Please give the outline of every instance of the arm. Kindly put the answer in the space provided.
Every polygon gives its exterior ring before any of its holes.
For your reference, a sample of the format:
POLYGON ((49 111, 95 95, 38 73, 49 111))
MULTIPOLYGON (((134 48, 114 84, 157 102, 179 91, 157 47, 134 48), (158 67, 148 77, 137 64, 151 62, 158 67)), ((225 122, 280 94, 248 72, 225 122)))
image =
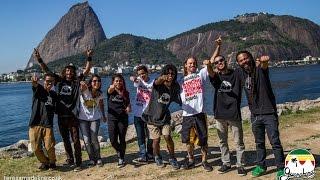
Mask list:
POLYGON ((83 75, 86 76, 88 75, 92 66, 91 60, 92 61, 93 50, 91 49, 87 49, 86 51, 87 59, 85 69, 83 72, 83 75))
POLYGON ((217 46, 214 52, 213 53, 213 54, 210 59, 211 63, 213 63, 216 56, 217 57, 220 53, 220 52, 222 41, 221 36, 220 35, 219 38, 215 40, 215 41, 217 45, 217 46))
POLYGON ((33 75, 31 79, 32 81, 32 86, 35 88, 37 88, 39 84, 38 83, 38 77, 34 75, 33 75))
POLYGON ((43 72, 48 73, 52 73, 47 66, 43 61, 38 50, 35 48, 34 49, 34 56, 35 56, 37 60, 40 65, 41 68, 43 72))
POLYGON ((215 76, 217 72, 213 70, 213 66, 212 65, 211 60, 204 60, 203 64, 207 66, 207 70, 210 77, 213 78, 215 77, 213 76, 215 76))
POLYGON ((129 103, 126 108, 125 110, 128 115, 131 111, 131 104, 129 103))
POLYGON ((115 88, 113 84, 111 85, 110 85, 107 91, 108 94, 112 94, 114 92, 115 88))
POLYGON ((99 101, 99 106, 102 116, 103 123, 104 122, 108 121, 107 120, 106 115, 105 117, 104 103, 103 99, 102 97, 99 101))
POLYGON ((85 81, 81 81, 80 84, 80 88, 81 92, 83 92, 88 89, 87 85, 85 81))
POLYGON ((140 82, 141 82, 140 79, 135 76, 130 76, 130 80, 134 83, 134 87, 138 87, 140 82))
POLYGON ((161 75, 161 76, 157 78, 154 82, 155 85, 159 85, 163 84, 166 79, 167 81, 168 75, 161 75))

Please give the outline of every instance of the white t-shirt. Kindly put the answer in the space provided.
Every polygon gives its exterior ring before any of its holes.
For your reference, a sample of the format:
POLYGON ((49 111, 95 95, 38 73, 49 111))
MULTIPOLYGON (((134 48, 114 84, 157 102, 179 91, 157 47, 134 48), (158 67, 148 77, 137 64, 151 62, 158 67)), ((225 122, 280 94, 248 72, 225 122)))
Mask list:
POLYGON ((79 117, 77 117, 81 120, 94 121, 102 118, 102 114, 99 107, 99 101, 104 98, 102 93, 99 97, 93 98, 91 93, 88 89, 81 93, 80 98, 80 108, 79 117))
POLYGON ((203 112, 204 108, 203 101, 205 81, 207 80, 208 76, 208 72, 206 67, 205 67, 201 69, 199 73, 196 73, 190 74, 184 77, 184 81, 183 81, 181 89, 182 89, 181 96, 182 104, 183 116, 189 116, 203 112))
POLYGON ((136 94, 134 103, 134 107, 133 112, 134 110, 134 116, 139 117, 141 117, 143 112, 147 106, 150 100, 152 89, 153 84, 154 80, 149 79, 149 81, 148 82, 144 82, 139 76, 138 78, 138 82, 135 82, 133 86, 137 88, 137 92, 136 94))

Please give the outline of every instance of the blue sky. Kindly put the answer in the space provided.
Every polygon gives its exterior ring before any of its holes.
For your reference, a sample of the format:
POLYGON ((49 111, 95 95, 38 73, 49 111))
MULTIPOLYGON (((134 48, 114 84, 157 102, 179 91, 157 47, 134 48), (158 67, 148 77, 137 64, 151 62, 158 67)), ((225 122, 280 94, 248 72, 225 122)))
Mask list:
MULTIPOLYGON (((161 39, 169 37, 208 23, 231 19, 239 14, 255 12, 266 12, 279 15, 291 15, 308 19, 320 25, 320 12, 319 14, 320 1, 316 0, 238 0, 200 0, 196 1, 188 0, 89 0, 89 3, 98 16, 107 37, 109 38, 122 33, 128 33, 155 39, 161 39)), ((20 69, 25 67, 34 47, 36 47, 50 29, 54 27, 61 17, 66 13, 73 4, 84 1, 76 0, 30 0, 26 1, 16 0, 2 0, 0 8, 0 50, 1 54, 0 59, 0 73, 6 73, 20 69)))

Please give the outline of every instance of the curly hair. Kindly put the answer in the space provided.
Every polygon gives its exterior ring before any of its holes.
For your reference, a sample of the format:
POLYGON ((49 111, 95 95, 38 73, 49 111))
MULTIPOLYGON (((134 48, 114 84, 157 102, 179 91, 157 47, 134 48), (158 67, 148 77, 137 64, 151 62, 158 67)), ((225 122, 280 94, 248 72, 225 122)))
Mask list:
POLYGON ((186 76, 188 75, 187 68, 185 66, 189 58, 190 59, 194 59, 196 63, 196 67, 198 67, 198 61, 196 57, 195 56, 191 56, 187 58, 184 62, 184 67, 183 65, 184 71, 183 73, 185 77, 186 76))

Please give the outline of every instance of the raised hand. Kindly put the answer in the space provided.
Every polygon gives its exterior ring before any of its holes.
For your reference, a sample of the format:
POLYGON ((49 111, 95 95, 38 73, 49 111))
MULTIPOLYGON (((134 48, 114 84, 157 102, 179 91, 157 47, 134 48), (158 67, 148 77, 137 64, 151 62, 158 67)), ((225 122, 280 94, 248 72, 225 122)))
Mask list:
POLYGON ((215 40, 215 41, 217 45, 221 45, 222 43, 221 34, 218 38, 218 39, 215 40))
POLYGON ((134 82, 138 79, 137 78, 136 76, 130 76, 130 80, 134 82))
POLYGON ((204 60, 203 63, 203 65, 207 65, 210 64, 210 60, 204 60))
POLYGON ((37 60, 41 58, 40 54, 38 50, 39 49, 34 48, 34 55, 37 59, 37 60))
POLYGON ((31 78, 32 83, 37 83, 39 79, 37 76, 37 75, 34 74, 31 78))
POLYGON ((80 84, 80 90, 83 91, 87 89, 88 87, 86 82, 85 81, 81 81, 80 84))
POLYGON ((259 60, 262 64, 263 63, 269 62, 270 58, 269 56, 261 56, 259 60))
POLYGON ((169 75, 162 75, 161 78, 163 81, 167 81, 169 79, 169 75))
POLYGON ((93 50, 88 48, 87 47, 86 53, 87 57, 92 57, 93 53, 93 50))

